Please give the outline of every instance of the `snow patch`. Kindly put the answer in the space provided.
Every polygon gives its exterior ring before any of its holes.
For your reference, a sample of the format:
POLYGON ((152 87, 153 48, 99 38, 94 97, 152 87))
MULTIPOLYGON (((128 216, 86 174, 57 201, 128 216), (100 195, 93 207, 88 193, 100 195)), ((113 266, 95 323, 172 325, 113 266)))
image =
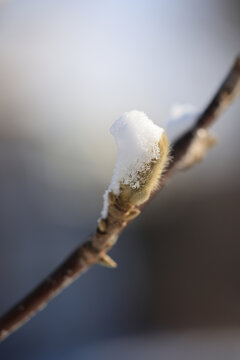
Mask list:
POLYGON ((168 138, 171 142, 173 142, 184 133, 189 129, 190 129, 195 122, 197 117, 198 117, 199 113, 196 108, 196 107, 190 104, 177 104, 173 105, 170 111, 170 116, 168 120, 167 121, 166 131, 168 138))

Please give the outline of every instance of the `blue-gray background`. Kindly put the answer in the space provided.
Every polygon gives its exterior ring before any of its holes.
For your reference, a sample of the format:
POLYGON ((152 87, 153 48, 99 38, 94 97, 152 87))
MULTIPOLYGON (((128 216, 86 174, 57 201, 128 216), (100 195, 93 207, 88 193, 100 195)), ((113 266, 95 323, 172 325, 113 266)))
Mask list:
MULTIPOLYGON (((108 184, 116 156, 115 144, 108 131, 110 124, 125 111, 136 109, 145 111, 157 124, 164 126, 173 103, 191 103, 201 110, 224 77, 240 48, 240 3, 236 0, 156 0, 100 1, 6 0, 0 2, 0 268, 0 313, 4 312, 43 278, 73 249, 93 231, 102 206, 102 195, 108 184)), ((117 270, 110 270, 96 266, 51 303, 45 310, 0 346, 0 360, 95 359, 238 359, 240 355, 240 297, 239 232, 240 168, 239 159, 240 101, 230 108, 213 128, 219 139, 219 145, 209 153, 204 163, 187 172, 177 175, 136 221, 125 232, 111 254, 118 263, 117 270)))

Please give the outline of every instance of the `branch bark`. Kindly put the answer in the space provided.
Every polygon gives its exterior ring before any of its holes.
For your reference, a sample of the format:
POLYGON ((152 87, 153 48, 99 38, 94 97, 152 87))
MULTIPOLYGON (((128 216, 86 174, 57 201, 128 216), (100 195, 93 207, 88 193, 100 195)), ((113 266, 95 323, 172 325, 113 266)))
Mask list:
MULTIPOLYGON (((2 341, 32 318, 36 313, 44 308, 48 303, 52 299, 73 282, 91 266, 98 263, 107 263, 109 260, 105 258, 106 252, 110 250, 117 240, 120 234, 131 220, 126 217, 126 213, 122 212, 122 216, 108 218, 106 229, 99 226, 96 231, 84 244, 79 246, 59 267, 28 295, 15 306, 0 318, 0 341, 2 341)), ((151 196, 150 200, 157 192, 161 190, 176 168, 177 163, 185 156, 198 130, 209 127, 219 116, 225 108, 229 106, 239 93, 240 87, 240 56, 238 56, 228 74, 226 78, 205 110, 199 117, 193 127, 177 140, 172 148, 171 157, 172 159, 165 171, 161 179, 158 187, 151 196)), ((122 209, 118 209, 121 213, 122 209)))

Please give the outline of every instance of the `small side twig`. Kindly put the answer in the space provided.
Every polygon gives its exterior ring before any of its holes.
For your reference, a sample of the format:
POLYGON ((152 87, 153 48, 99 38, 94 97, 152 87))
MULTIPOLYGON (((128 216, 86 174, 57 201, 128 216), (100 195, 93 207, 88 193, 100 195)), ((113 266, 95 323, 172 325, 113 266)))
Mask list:
MULTIPOLYGON (((13 332, 22 326, 29 320, 39 311, 43 309, 48 303, 52 299, 90 267, 95 264, 100 263, 104 263, 114 267, 115 263, 108 257, 106 257, 106 253, 115 243, 118 237, 130 221, 124 217, 119 216, 117 220, 110 221, 110 225, 105 228, 99 226, 94 234, 84 244, 79 246, 59 267, 28 295, 0 319, 0 342, 6 338, 13 332)), ((209 127, 218 117, 224 109, 230 105, 234 99, 239 94, 240 86, 240 57, 238 57, 229 72, 226 78, 214 97, 205 110, 199 117, 193 127, 175 142, 172 148, 171 156, 172 160, 166 169, 164 175, 161 179, 158 189, 152 194, 151 198, 159 191, 161 190, 181 159, 185 156, 198 130, 209 127)))

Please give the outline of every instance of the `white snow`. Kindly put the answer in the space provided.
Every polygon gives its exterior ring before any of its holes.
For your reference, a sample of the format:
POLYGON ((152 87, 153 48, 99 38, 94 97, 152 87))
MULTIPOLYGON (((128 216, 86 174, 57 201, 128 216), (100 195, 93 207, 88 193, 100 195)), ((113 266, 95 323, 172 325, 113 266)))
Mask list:
POLYGON ((193 125, 199 113, 196 108, 196 107, 190 104, 176 104, 174 105, 173 105, 170 111, 170 116, 168 120, 167 119, 166 131, 168 138, 172 143, 193 125))
POLYGON ((158 143, 164 131, 164 130, 152 122, 144 112, 135 110, 133 111, 124 113, 118 120, 116 120, 110 129, 111 134, 114 136, 118 150, 117 160, 110 185, 104 195, 104 205, 101 215, 102 219, 107 217, 108 207, 108 194, 111 190, 114 194, 119 195, 120 183, 127 184, 131 186, 134 189, 139 187, 139 172, 147 170, 151 160, 160 158, 160 152, 158 143))

